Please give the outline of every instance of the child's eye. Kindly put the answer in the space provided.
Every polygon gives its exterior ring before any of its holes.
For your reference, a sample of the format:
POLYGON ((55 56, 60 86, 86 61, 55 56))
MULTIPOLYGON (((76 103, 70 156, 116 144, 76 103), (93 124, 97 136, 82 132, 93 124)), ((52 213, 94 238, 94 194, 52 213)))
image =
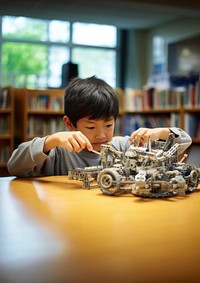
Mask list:
POLYGON ((90 130, 91 130, 95 128, 94 126, 90 127, 85 127, 90 130))
POLYGON ((113 124, 107 124, 106 127, 108 127, 108 128, 113 126, 113 124))

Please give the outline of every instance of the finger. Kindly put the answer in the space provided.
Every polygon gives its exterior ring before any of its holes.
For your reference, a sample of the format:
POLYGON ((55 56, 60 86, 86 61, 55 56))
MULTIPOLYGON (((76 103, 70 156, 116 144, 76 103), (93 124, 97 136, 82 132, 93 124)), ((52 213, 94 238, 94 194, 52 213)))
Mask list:
POLYGON ((86 142, 83 135, 83 138, 81 135, 77 135, 75 138, 77 143, 78 143, 78 144, 80 148, 81 149, 85 149, 86 147, 86 142))
POLYGON ((70 151, 80 152, 82 149, 82 148, 79 142, 73 137, 69 137, 67 142, 66 145, 67 149, 70 151))
POLYGON ((78 152, 86 148, 89 150, 92 150, 93 149, 91 144, 87 137, 82 133, 79 131, 77 131, 73 133, 68 139, 74 150, 74 151, 78 152))
POLYGON ((146 142, 145 143, 145 138, 142 136, 141 138, 137 140, 137 146, 144 146, 146 142))
POLYGON ((147 129, 144 128, 140 129, 140 132, 139 130, 135 138, 135 142, 136 146, 144 145, 145 141, 145 135, 147 131, 147 129))
POLYGON ((133 142, 138 134, 139 132, 143 130, 143 128, 140 128, 135 131, 133 132, 132 133, 130 137, 130 142, 133 142))
POLYGON ((143 145, 148 146, 149 140, 150 140, 150 136, 147 132, 143 137, 143 145))
POLYGON ((86 148, 90 151, 94 149, 93 148, 89 140, 86 136, 82 134, 81 136, 84 142, 84 148, 86 148))
POLYGON ((65 147, 69 152, 73 152, 74 150, 74 148, 71 142, 70 141, 66 141, 65 143, 65 147))

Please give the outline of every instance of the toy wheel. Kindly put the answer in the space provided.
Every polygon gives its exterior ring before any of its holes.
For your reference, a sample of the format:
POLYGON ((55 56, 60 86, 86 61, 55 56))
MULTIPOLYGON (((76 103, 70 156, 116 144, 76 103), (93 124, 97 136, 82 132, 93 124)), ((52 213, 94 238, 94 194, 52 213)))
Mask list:
POLYGON ((192 170, 190 174, 190 178, 188 186, 188 190, 191 192, 193 192, 196 188, 198 185, 198 180, 199 174, 197 170, 192 170))
POLYGON ((191 181, 196 184, 197 184, 198 178, 198 172, 196 170, 192 170, 190 176, 191 181))
POLYGON ((102 192, 106 195, 115 195, 118 191, 119 193, 119 184, 120 176, 117 171, 106 169, 99 173, 97 181, 98 181, 98 184, 102 192))

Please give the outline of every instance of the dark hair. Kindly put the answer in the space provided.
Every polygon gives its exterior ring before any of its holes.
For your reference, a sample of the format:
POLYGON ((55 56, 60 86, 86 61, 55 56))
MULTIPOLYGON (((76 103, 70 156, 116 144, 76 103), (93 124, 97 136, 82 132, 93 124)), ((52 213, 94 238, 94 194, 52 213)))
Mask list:
POLYGON ((106 120, 113 116, 116 121, 119 111, 119 103, 117 95, 112 87, 102 80, 94 76, 85 79, 75 78, 71 80, 65 90, 64 103, 64 112, 66 116, 70 119, 75 127, 78 120, 84 117, 88 117, 95 120, 102 118, 106 120))

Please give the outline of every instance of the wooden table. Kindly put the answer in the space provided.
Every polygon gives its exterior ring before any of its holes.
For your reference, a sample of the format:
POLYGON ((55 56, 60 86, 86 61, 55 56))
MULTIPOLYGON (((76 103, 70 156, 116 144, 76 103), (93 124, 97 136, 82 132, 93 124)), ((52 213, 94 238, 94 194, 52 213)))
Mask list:
POLYGON ((0 178, 0 282, 5 283, 126 283, 168 283, 189 282, 193 283, 200 282, 200 190, 186 196, 163 199, 143 199, 129 194, 111 197, 103 195, 98 188, 89 190, 82 189, 80 181, 68 181, 66 176, 59 176, 55 177, 45 177, 32 179, 0 178))

